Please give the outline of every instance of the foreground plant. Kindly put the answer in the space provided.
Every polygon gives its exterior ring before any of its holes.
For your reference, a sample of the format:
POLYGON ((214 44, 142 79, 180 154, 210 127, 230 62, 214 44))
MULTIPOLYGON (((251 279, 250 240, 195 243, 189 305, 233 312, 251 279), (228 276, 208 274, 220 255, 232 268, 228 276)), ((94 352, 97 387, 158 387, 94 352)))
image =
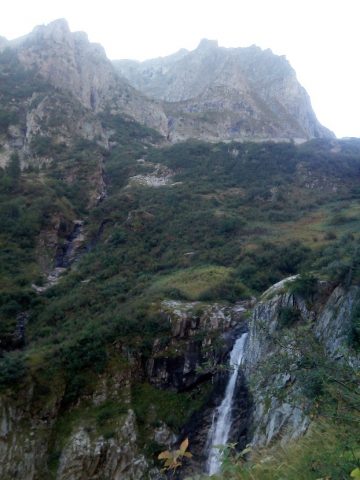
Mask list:
POLYGON ((178 468, 182 466, 182 460, 185 458, 192 458, 192 453, 185 451, 188 449, 189 441, 187 437, 180 445, 179 449, 171 451, 165 450, 167 451, 162 452, 158 455, 158 459, 164 461, 164 466, 163 471, 171 471, 175 472, 178 468))

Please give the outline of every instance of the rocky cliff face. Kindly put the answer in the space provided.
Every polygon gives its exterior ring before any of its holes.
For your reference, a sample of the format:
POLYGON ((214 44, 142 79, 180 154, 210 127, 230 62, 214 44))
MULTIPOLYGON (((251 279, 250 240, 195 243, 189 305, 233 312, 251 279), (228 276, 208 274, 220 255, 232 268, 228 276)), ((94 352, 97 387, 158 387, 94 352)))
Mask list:
POLYGON ((231 347, 238 328, 244 325, 244 314, 249 308, 250 302, 243 302, 231 307, 218 304, 205 304, 198 302, 164 301, 162 305, 162 314, 167 316, 171 324, 172 335, 170 340, 166 346, 155 343, 152 356, 147 365, 147 371, 150 382, 160 388, 170 388, 180 391, 194 387, 211 376, 216 370, 216 366, 224 361, 231 347))
POLYGON ((297 80, 296 75, 286 59, 273 54, 270 50, 263 51, 257 47, 229 49, 218 47, 217 42, 207 40, 203 40, 195 51, 182 50, 168 57, 146 61, 142 63, 126 61, 115 61, 114 65, 121 74, 126 77, 133 86, 151 97, 165 101, 164 107, 169 119, 169 136, 173 141, 194 137, 212 141, 231 139, 292 139, 304 140, 316 137, 333 137, 332 133, 319 124, 312 109, 309 97, 297 80))
POLYGON ((95 112, 99 112, 105 109, 110 109, 115 113, 126 114, 140 122, 156 129, 162 133, 166 133, 167 121, 164 112, 157 102, 150 101, 117 75, 111 63, 107 58, 104 50, 100 45, 89 42, 86 34, 82 32, 71 33, 65 20, 57 20, 45 26, 36 27, 33 32, 26 36, 9 43, 9 47, 14 49, 23 65, 40 73, 50 84, 63 91, 68 92, 81 102, 83 106, 95 112))
POLYGON ((311 371, 307 370, 304 377, 299 365, 319 348, 321 361, 328 357, 337 361, 354 364, 360 360, 349 349, 349 336, 353 311, 358 300, 359 288, 354 286, 347 290, 340 286, 335 289, 325 282, 319 282, 312 298, 305 299, 303 295, 291 293, 291 283, 297 279, 293 277, 274 286, 265 293, 255 308, 249 324, 249 340, 247 344, 244 365, 244 372, 252 397, 253 407, 249 440, 255 446, 266 446, 280 440, 284 444, 290 440, 298 438, 306 432, 311 422, 310 415, 312 400, 303 394, 304 382, 311 382, 311 371), (290 328, 284 327, 284 314, 295 319, 290 328))
POLYGON ((15 41, 13 45, 17 50, 21 62, 29 68, 35 68, 52 84, 61 89, 69 91, 85 106, 94 110, 99 109, 99 105, 110 89, 114 89, 116 85, 112 67, 107 60, 104 50, 100 45, 90 43, 85 33, 79 32, 72 34, 65 20, 58 20, 46 26, 38 26, 30 34, 15 41))
POLYGON ((359 359, 349 352, 348 346, 349 332, 351 331, 352 317, 354 311, 358 300, 360 291, 357 286, 353 286, 345 290, 342 286, 338 286, 332 293, 320 315, 314 329, 315 336, 324 346, 328 355, 339 360, 344 359, 355 366, 359 366, 359 359))
POLYGON ((319 124, 312 109, 309 97, 297 80, 295 73, 285 58, 274 55, 270 50, 263 51, 257 47, 229 49, 218 47, 216 42, 203 40, 195 51, 182 50, 166 58, 151 60, 141 63, 129 61, 116 61, 112 64, 107 58, 101 45, 89 43, 85 32, 71 33, 65 20, 57 20, 48 25, 35 28, 33 32, 26 36, 11 42, 0 41, 0 49, 12 48, 24 66, 37 72, 53 86, 72 95, 87 109, 97 114, 106 111, 116 114, 124 114, 156 130, 172 142, 193 138, 209 141, 240 140, 290 140, 303 141, 313 138, 330 138, 334 135, 319 124))
POLYGON ((2 395, 0 404, 1 420, 0 449, 1 471, 1 477, 5 479, 16 479, 33 480, 46 466, 46 455, 48 443, 50 439, 51 430, 54 425, 59 408, 59 400, 55 395, 44 405, 34 405, 33 399, 34 395, 34 386, 28 384, 22 389, 21 397, 2 395))
POLYGON ((105 438, 101 435, 95 437, 87 427, 81 427, 71 435, 60 457, 58 472, 56 476, 57 480, 86 480, 103 478, 107 478, 117 480, 136 480, 142 478, 148 469, 148 465, 143 455, 138 453, 137 434, 134 412, 130 409, 125 418, 113 426, 116 434, 111 438, 105 438))
POLYGON ((53 379, 46 392, 39 392, 39 385, 35 380, 29 383, 18 398, 10 393, 2 395, 0 403, 1 424, 0 441, 1 478, 8 480, 12 479, 31 480, 46 478, 55 478, 59 480, 101 479, 105 478, 121 480, 136 480, 143 478, 149 467, 144 455, 139 451, 138 432, 134 413, 130 407, 130 388, 129 377, 113 370, 112 374, 100 376, 96 387, 91 396, 82 398, 72 411, 64 415, 63 408, 64 385, 61 379, 53 379), (112 414, 111 425, 108 421, 107 411, 110 407, 112 414))
MULTIPOLYGON (((0 440, 1 478, 32 480, 39 478, 55 478, 59 480, 78 480, 107 478, 114 480, 158 479, 163 478, 142 451, 143 442, 155 442, 158 448, 175 448, 178 439, 189 437, 194 460, 184 465, 179 478, 202 472, 206 456, 206 441, 214 408, 221 402, 228 372, 222 370, 234 340, 246 327, 246 313, 251 306, 249 302, 229 307, 218 304, 201 304, 197 302, 164 301, 160 311, 171 325, 171 336, 166 344, 155 341, 150 359, 142 368, 140 359, 132 358, 126 371, 114 363, 107 372, 97 377, 94 390, 81 398, 69 411, 64 410, 64 384, 61 378, 55 379, 49 391, 42 392, 36 380, 27 384, 22 396, 16 399, 10 392, 2 395, 0 440), (138 419, 131 405, 138 403, 133 396, 132 385, 147 378, 158 390, 194 393, 201 384, 212 378, 213 388, 202 409, 194 414, 177 437, 163 421, 154 421, 155 404, 149 404, 151 423, 142 426, 142 441, 139 436, 138 419)), ((311 422, 309 412, 312 402, 303 395, 301 380, 297 368, 305 352, 301 332, 307 331, 306 343, 313 337, 330 357, 340 362, 356 362, 355 355, 349 357, 348 336, 352 314, 357 302, 360 288, 352 287, 348 290, 319 282, 310 301, 300 294, 291 293, 289 286, 296 278, 287 281, 281 282, 265 293, 255 306, 249 324, 249 335, 245 353, 243 373, 238 378, 236 401, 234 406, 231 439, 243 446, 249 441, 255 446, 265 446, 298 438, 306 432, 311 422), (284 312, 291 312, 295 319, 291 327, 284 327, 284 312)))
MULTIPOLYGON (((166 345, 155 341, 150 359, 142 367, 140 358, 131 357, 129 366, 124 371, 124 365, 115 363, 103 374, 96 376, 93 391, 80 397, 75 405, 64 407, 65 386, 62 377, 53 380, 43 392, 36 378, 28 382, 20 398, 3 392, 0 403, 1 426, 0 433, 0 476, 5 480, 15 479, 30 480, 49 478, 60 480, 98 480, 106 478, 114 480, 164 479, 158 469, 152 466, 153 458, 146 458, 143 451, 144 443, 155 444, 159 450, 174 447, 178 438, 165 423, 156 417, 156 405, 145 399, 150 416, 149 424, 142 425, 142 439, 139 433, 139 421, 132 407, 138 403, 131 388, 137 383, 146 380, 158 389, 180 392, 186 391, 188 395, 196 395, 199 385, 207 382, 216 372, 217 364, 225 362, 236 331, 244 327, 244 317, 250 302, 240 303, 233 307, 219 304, 206 304, 198 302, 164 301, 160 309, 160 314, 166 317, 171 329, 171 335, 166 345)), ((191 425, 199 424, 200 419, 205 420, 194 436, 192 431, 193 450, 198 452, 197 464, 199 472, 209 420, 201 414, 191 425)), ((212 400, 206 410, 210 415, 212 400)), ((127 348, 119 346, 119 350, 127 348)))

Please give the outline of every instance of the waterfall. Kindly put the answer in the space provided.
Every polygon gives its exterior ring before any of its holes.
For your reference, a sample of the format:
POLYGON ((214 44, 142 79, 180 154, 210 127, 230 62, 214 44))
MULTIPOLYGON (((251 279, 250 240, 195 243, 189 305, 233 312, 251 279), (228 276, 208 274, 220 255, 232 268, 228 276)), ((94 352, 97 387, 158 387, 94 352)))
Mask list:
POLYGON ((216 410, 214 414, 211 428, 209 432, 207 444, 209 449, 209 454, 206 466, 207 473, 210 475, 216 474, 220 471, 221 463, 221 454, 219 450, 216 446, 223 446, 227 443, 232 422, 232 408, 238 372, 243 359, 244 348, 248 333, 244 333, 236 341, 230 355, 230 364, 231 370, 223 399, 221 404, 216 410))

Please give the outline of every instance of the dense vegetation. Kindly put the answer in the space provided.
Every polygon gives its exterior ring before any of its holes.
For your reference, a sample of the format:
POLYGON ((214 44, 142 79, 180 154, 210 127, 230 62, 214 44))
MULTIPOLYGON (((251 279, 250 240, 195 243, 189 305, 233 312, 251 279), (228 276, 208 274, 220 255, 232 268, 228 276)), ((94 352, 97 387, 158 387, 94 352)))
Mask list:
MULTIPOLYGON (((7 271, 8 279, 2 289, 4 325, 14 325, 15 314, 30 307, 31 315, 27 337, 29 353, 41 347, 45 358, 69 356, 85 338, 101 337, 106 358, 106 345, 119 338, 143 354, 148 354, 152 338, 166 331, 152 305, 165 297, 189 299, 231 301, 261 292, 273 283, 286 276, 313 269, 334 281, 359 282, 358 256, 357 181, 360 162, 360 151, 356 142, 344 142, 341 154, 332 154, 328 143, 316 142, 299 147, 289 144, 260 144, 210 145, 193 142, 165 148, 153 147, 154 134, 130 122, 114 118, 115 140, 122 140, 106 160, 106 175, 109 193, 107 198, 88 213, 56 173, 60 161, 45 171, 47 182, 38 182, 38 173, 19 173, 12 162, 3 174, 2 221, 6 256, 2 264, 7 271), (87 214, 88 244, 92 248, 58 285, 40 297, 31 290, 30 283, 38 281, 40 271, 36 259, 36 239, 61 207, 68 217, 87 214), (130 177, 153 170, 155 163, 165 165, 173 171, 172 185, 156 188, 137 185, 127 186, 130 177), (136 141, 131 141, 133 129, 136 141), (136 161, 145 157, 145 163, 136 161)), ((86 162, 88 144, 76 142, 72 154, 73 168, 92 169, 86 162), (85 160, 77 168, 76 149, 85 160)), ((64 236, 70 232, 64 226, 64 236)))
MULTIPOLYGON (((1 276, 0 285, 1 390, 18 389, 31 378, 40 403, 63 388, 61 417, 56 428, 60 432, 67 432, 74 419, 68 408, 79 409, 78 398, 92 395, 98 375, 115 367, 132 377, 133 404, 144 440, 149 427, 148 406, 151 402, 160 404, 155 419, 165 419, 176 431, 207 396, 206 385, 194 398, 186 394, 161 393, 149 385, 139 372, 151 354, 155 337, 161 345, 170 336, 170 326, 160 313, 160 302, 165 298, 188 300, 230 302, 258 295, 272 284, 287 276, 300 273, 312 273, 292 286, 310 300, 313 292, 313 275, 347 286, 360 283, 359 233, 360 229, 360 142, 356 140, 337 142, 337 149, 332 142, 316 140, 300 146, 289 143, 206 144, 194 141, 168 146, 157 133, 121 116, 102 113, 102 126, 109 133, 110 149, 99 140, 86 140, 70 130, 64 134, 66 142, 57 140, 55 133, 66 117, 76 119, 87 114, 73 99, 54 90, 39 80, 33 72, 23 70, 17 61, 5 51, 0 56, 0 148, 11 141, 10 128, 26 128, 25 101, 35 107, 45 99, 54 104, 40 134, 32 137, 25 158, 20 146, 15 146, 8 165, 0 171, 1 276), (75 264, 63 276, 58 284, 38 295, 32 285, 42 286, 53 267, 58 249, 71 235, 75 218, 85 221, 86 240, 75 264), (159 175, 165 171, 169 182, 156 188, 139 183, 138 176, 159 175), (108 195, 96 200, 96 179, 103 167, 108 195), (20 345, 15 341, 20 315, 25 313, 27 317, 26 336, 20 345), (20 159, 27 166, 21 172, 20 159)), ((124 411, 110 404, 96 409, 84 408, 83 413, 103 427, 106 435, 112 435, 108 419, 123 415, 124 411)), ((229 478, 310 478, 290 475, 285 465, 278 477, 265 475, 266 466, 256 466, 262 474, 246 473, 240 461, 229 478)), ((321 383, 321 369, 316 369, 303 387, 306 395, 324 395, 329 385, 321 383)), ((296 453, 301 469, 310 469, 310 453, 318 436, 317 429, 305 443, 301 455, 296 453)), ((360 343, 360 313, 355 310, 349 344, 358 352, 360 343)), ((297 324, 296 312, 285 310, 281 314, 281 326, 286 329, 297 324)), ((314 468, 314 478, 339 475, 322 468, 314 468)), ((331 425, 319 423, 319 429, 331 438, 331 425)), ((337 441, 347 434, 348 424, 343 421, 337 441)), ((54 441, 54 459, 60 446, 54 441)))

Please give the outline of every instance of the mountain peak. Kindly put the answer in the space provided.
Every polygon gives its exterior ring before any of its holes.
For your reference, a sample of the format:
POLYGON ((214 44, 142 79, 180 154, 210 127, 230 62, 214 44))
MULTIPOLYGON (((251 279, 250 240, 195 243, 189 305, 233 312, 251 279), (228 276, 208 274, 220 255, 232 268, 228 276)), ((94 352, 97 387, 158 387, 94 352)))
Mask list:
POLYGON ((86 107, 97 110, 102 98, 116 82, 116 75, 110 62, 107 58, 103 47, 97 44, 90 43, 85 32, 71 32, 66 19, 58 19, 47 24, 35 27, 33 31, 25 36, 10 42, 11 47, 15 48, 19 59, 26 68, 34 68, 51 84, 57 88, 71 92, 86 107))
POLYGON ((7 47, 9 42, 8 41, 5 37, 1 36, 0 37, 0 52, 5 48, 7 47))
POLYGON ((202 50, 202 51, 206 50, 210 50, 217 49, 218 47, 218 41, 216 40, 212 40, 204 38, 200 41, 200 42, 196 50, 202 50))
POLYGON ((202 39, 194 51, 181 50, 171 56, 140 62, 118 61, 112 64, 107 58, 104 49, 99 45, 90 43, 86 34, 81 32, 72 33, 66 20, 61 19, 36 27, 30 35, 9 43, 17 49, 18 58, 26 68, 33 68, 55 87, 69 92, 85 106, 96 112, 111 104, 117 103, 122 111, 152 126, 159 126, 161 132, 174 142, 194 137, 206 141, 249 140, 286 140, 291 139, 302 141, 312 138, 333 136, 317 122, 306 92, 296 79, 295 72, 284 58, 255 46, 244 48, 219 48, 217 40, 202 39), (142 93, 132 90, 127 82, 142 93), (123 78, 116 74, 114 67, 123 78))
POLYGON ((244 48, 219 48, 216 40, 202 39, 196 49, 177 56, 170 56, 129 66, 126 62, 117 61, 114 66, 132 85, 153 99, 165 101, 165 112, 171 117, 169 137, 173 142, 193 137, 207 141, 234 140, 274 140, 281 141, 292 139, 299 142, 318 137, 333 137, 332 133, 319 124, 312 109, 309 97, 304 88, 298 82, 294 71, 286 59, 254 45, 244 48))
POLYGON ((61 40, 65 37, 71 35, 70 29, 67 20, 63 18, 52 21, 48 24, 39 25, 35 27, 33 31, 30 35, 34 35, 40 38, 52 38, 56 40, 61 40))

